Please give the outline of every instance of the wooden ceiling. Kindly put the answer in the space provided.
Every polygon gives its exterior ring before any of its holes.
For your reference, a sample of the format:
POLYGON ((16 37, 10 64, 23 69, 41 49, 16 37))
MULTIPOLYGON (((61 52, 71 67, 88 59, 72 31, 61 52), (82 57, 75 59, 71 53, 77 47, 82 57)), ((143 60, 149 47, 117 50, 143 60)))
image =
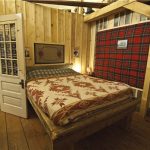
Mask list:
POLYGON ((78 1, 64 0, 24 0, 24 1, 36 3, 51 4, 61 5, 74 6, 84 7, 95 8, 102 8, 108 5, 108 3, 93 2, 82 2, 78 1))

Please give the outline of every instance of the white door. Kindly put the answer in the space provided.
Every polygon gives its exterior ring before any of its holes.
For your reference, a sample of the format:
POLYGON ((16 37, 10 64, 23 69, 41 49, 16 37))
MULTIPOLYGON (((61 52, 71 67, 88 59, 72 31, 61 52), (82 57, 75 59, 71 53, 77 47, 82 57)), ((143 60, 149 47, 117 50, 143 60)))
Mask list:
POLYGON ((0 102, 1 110, 5 112, 9 113, 26 118, 27 117, 26 102, 25 81, 26 77, 25 66, 24 45, 23 39, 22 20, 22 15, 20 14, 13 14, 15 15, 10 15, 0 16, 0 102))

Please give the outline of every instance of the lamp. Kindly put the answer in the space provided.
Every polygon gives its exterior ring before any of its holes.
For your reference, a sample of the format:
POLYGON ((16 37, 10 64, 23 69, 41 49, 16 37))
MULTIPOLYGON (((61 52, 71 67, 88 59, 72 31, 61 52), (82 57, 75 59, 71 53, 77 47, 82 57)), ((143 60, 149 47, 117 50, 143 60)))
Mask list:
POLYGON ((90 75, 92 70, 90 70, 92 69, 88 66, 86 70, 88 75, 90 75))
POLYGON ((73 68, 71 69, 75 70, 75 71, 80 73, 81 71, 81 64, 77 62, 73 65, 73 68))

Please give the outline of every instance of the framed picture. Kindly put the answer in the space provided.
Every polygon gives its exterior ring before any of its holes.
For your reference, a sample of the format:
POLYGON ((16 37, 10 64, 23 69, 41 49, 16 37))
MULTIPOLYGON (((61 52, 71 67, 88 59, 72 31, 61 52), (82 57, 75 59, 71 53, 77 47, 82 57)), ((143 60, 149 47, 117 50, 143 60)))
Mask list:
POLYGON ((127 40, 118 40, 117 47, 117 49, 126 49, 127 47, 127 40))
POLYGON ((34 50, 35 64, 49 64, 64 63, 64 45, 54 44, 37 43, 34 43, 34 50))

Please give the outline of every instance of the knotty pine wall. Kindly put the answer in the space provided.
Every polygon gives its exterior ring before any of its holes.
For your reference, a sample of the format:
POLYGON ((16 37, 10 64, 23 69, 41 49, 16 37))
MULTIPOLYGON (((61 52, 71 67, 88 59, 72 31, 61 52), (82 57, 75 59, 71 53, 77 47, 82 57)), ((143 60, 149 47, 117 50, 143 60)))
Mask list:
POLYGON ((81 66, 81 72, 84 73, 89 62, 88 63, 89 58, 90 38, 90 25, 83 22, 83 16, 79 14, 75 13, 70 13, 64 10, 60 10, 43 6, 36 4, 25 2, 21 0, 0 0, 0 15, 5 15, 9 14, 22 13, 23 15, 23 19, 24 25, 23 23, 24 31, 24 38, 25 48, 28 48, 30 53, 31 59, 26 60, 27 64, 27 66, 31 66, 34 65, 34 43, 36 42, 45 43, 55 43, 64 44, 65 46, 65 63, 73 63, 76 65, 81 66), (75 58, 73 56, 73 50, 74 48, 78 48, 80 52, 80 53, 79 57, 75 58))

